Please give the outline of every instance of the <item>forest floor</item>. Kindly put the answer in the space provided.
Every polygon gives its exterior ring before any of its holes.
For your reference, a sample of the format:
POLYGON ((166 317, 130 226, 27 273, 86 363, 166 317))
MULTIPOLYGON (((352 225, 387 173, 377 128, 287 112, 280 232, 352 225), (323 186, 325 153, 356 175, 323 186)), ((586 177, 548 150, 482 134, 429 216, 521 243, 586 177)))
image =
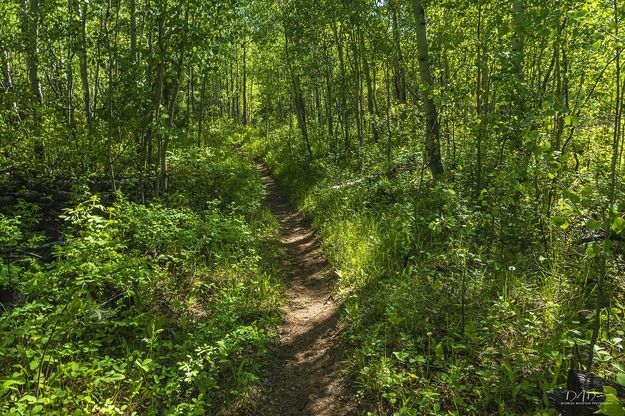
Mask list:
POLYGON ((255 414, 276 415, 344 416, 355 413, 355 390, 343 369, 343 362, 347 355, 340 342, 339 306, 335 299, 335 275, 326 258, 319 248, 312 231, 285 197, 265 166, 257 164, 257 169, 267 190, 267 203, 279 222, 281 242, 286 250, 285 266, 288 271, 285 293, 286 298, 282 323, 278 329, 276 339, 270 346, 268 367, 264 378, 266 382, 255 405, 255 414))

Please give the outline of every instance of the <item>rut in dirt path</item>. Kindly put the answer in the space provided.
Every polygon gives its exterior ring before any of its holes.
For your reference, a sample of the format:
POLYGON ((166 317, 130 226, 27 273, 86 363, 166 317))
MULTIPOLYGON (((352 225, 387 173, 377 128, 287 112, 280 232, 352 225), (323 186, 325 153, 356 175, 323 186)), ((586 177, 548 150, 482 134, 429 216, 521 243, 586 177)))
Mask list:
POLYGON ((278 331, 278 339, 270 348, 270 360, 267 377, 268 389, 259 407, 260 414, 267 415, 343 416, 353 414, 355 408, 351 384, 343 372, 342 361, 346 358, 339 341, 340 324, 338 318, 339 306, 334 302, 335 276, 326 259, 318 247, 312 231, 288 202, 264 166, 258 164, 257 168, 267 191, 267 201, 271 210, 279 221, 281 241, 286 250, 288 273, 286 285, 286 303, 283 314, 283 322, 278 331))

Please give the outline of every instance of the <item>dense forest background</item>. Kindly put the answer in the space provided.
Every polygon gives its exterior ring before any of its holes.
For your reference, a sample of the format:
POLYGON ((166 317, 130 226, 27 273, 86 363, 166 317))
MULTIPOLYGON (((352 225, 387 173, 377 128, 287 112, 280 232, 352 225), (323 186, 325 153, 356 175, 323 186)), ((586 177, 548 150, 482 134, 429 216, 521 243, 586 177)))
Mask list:
MULTIPOLYGON (((625 6, 616 0, 445 0, 228 0, 7 0, 0 3, 0 251, 0 413, 22 414, 240 414, 253 385, 261 382, 267 344, 279 319, 284 273, 277 236, 278 224, 263 202, 264 191, 250 158, 263 161, 313 225, 336 272, 343 330, 339 341, 350 354, 344 369, 356 379, 355 395, 364 414, 432 415, 555 414, 545 393, 564 382, 569 367, 590 371, 625 385, 624 327, 625 317, 625 220, 623 182, 625 83, 622 60, 625 6)), ((603 414, 624 415, 615 395, 608 395, 603 414)))

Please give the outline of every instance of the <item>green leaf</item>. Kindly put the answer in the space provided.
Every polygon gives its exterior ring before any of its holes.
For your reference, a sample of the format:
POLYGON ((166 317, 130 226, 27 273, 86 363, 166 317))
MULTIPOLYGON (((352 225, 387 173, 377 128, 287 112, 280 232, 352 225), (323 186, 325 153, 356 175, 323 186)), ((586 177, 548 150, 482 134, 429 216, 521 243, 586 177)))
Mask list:
POLYGON ((581 193, 584 198, 588 198, 592 196, 593 195, 593 191, 591 187, 586 186, 582 189, 581 193))
POLYGON ((21 402, 25 402, 31 404, 33 404, 37 402, 37 398, 35 396, 28 394, 23 396, 20 399, 21 402))
POLYGON ((141 361, 138 359, 135 361, 136 365, 144 371, 147 372, 151 371, 150 370, 149 364, 152 363, 153 360, 148 358, 148 359, 141 361))
POLYGON ((569 190, 564 190, 563 193, 563 197, 575 204, 578 204, 581 200, 580 196, 573 192, 569 190))
POLYGON ((408 353, 404 352, 393 352, 393 354, 400 362, 404 362, 408 356, 408 353))
POLYGON ((595 246, 596 245, 592 243, 588 245, 586 249, 586 255, 591 258, 595 257, 597 253, 597 251, 595 246))
POLYGON ((625 373, 619 373, 616 378, 618 383, 622 385, 623 386, 625 386, 625 373))
POLYGON ((604 391, 606 394, 605 401, 599 405, 599 409, 598 414, 601 414, 609 416, 625 416, 625 410, 620 403, 618 398, 616 395, 616 390, 612 387, 608 386, 604 386, 604 391))
POLYGON ((115 373, 111 371, 107 373, 104 377, 99 377, 99 381, 106 383, 110 383, 118 381, 125 379, 125 375, 120 373, 115 373))
POLYGON ((443 343, 438 343, 435 349, 436 356, 438 360, 443 361, 444 361, 445 358, 444 351, 442 344, 443 343))
POLYGON ((586 224, 586 228, 593 231, 599 230, 601 226, 601 223, 595 219, 590 219, 586 224))
POLYGON ((3 382, 2 386, 2 390, 5 391, 9 390, 13 390, 17 391, 18 389, 14 386, 26 384, 24 383, 26 382, 19 380, 10 379, 3 382))
POLYGON ((615 217, 612 223, 611 228, 616 234, 620 234, 624 229, 625 231, 625 221, 623 218, 619 217, 615 217))
POLYGON ((565 117, 565 124, 567 125, 571 125, 575 127, 577 127, 579 123, 579 121, 578 116, 574 115, 569 115, 565 117))

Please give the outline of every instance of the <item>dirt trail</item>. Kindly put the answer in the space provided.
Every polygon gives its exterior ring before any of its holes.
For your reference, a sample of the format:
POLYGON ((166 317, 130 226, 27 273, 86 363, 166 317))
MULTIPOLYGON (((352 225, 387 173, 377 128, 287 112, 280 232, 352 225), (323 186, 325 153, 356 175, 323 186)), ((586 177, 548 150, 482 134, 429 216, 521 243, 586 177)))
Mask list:
POLYGON ((258 164, 257 168, 267 191, 267 201, 271 210, 279 221, 281 241, 285 248, 287 256, 288 278, 286 285, 286 303, 283 314, 283 324, 279 327, 277 339, 269 352, 270 362, 267 376, 267 385, 261 403, 257 403, 256 414, 271 416, 303 415, 310 416, 341 416, 354 414, 353 390, 342 370, 342 361, 346 358, 339 342, 340 325, 338 319, 338 307, 334 300, 335 276, 319 248, 312 232, 288 202, 264 166, 258 164))

